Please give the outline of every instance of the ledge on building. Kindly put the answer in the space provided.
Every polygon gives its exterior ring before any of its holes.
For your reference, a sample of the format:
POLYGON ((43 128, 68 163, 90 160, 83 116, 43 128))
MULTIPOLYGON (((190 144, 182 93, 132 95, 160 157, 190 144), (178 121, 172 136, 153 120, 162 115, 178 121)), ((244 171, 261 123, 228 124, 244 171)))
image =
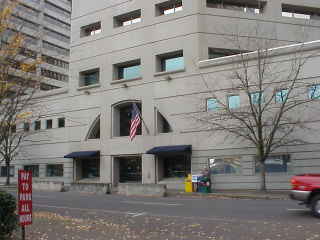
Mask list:
POLYGON ((110 83, 111 85, 116 84, 126 83, 129 82, 133 81, 142 80, 142 77, 137 77, 139 78, 128 79, 124 79, 114 80, 110 83))
POLYGON ((68 88, 57 88, 59 89, 55 89, 47 91, 42 91, 35 94, 33 98, 45 98, 45 97, 58 95, 68 93, 68 88))
POLYGON ((158 72, 153 75, 155 76, 162 76, 172 74, 183 72, 187 71, 186 70, 184 67, 183 69, 181 69, 170 71, 158 72))
POLYGON ((78 87, 77 90, 80 91, 89 89, 101 87, 100 83, 96 84, 94 84, 86 86, 78 87))

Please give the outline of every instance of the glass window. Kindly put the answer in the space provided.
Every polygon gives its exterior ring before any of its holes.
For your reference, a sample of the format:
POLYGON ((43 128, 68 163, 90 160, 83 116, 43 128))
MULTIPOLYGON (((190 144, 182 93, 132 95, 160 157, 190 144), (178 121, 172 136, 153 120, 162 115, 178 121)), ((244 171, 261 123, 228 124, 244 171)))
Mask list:
POLYGON ((319 20, 320 18, 320 9, 318 8, 309 8, 305 6, 294 5, 288 4, 282 4, 282 16, 285 17, 292 18, 303 19, 307 20, 312 19, 319 20))
POLYGON ((50 120, 46 120, 46 128, 48 129, 52 129, 53 125, 53 123, 52 119, 48 119, 50 120))
POLYGON ((184 58, 185 57, 182 56, 178 57, 166 58, 162 59, 162 71, 170 71, 179 70, 184 68, 184 58))
POLYGON ((26 132, 30 131, 30 124, 28 122, 24 122, 23 127, 24 131, 26 132))
POLYGON ((320 84, 315 84, 317 85, 313 85, 309 87, 309 93, 308 91, 309 99, 320 99, 320 84))
POLYGON ((191 160, 189 156, 185 156, 181 155, 182 156, 176 155, 178 156, 167 157, 163 157, 162 160, 164 163, 164 177, 167 178, 182 178, 188 176, 191 172, 191 160))
POLYGON ((141 66, 140 64, 138 65, 129 66, 119 67, 118 69, 119 71, 118 76, 119 74, 119 79, 133 79, 141 77, 141 66))
POLYGON ((219 159, 215 158, 211 158, 209 159, 210 169, 212 174, 241 174, 241 165, 240 158, 227 158, 219 159))
POLYGON ((50 164, 52 165, 47 165, 46 174, 47 177, 59 177, 63 176, 63 164, 50 164))
POLYGON ((276 92, 275 99, 276 103, 281 103, 285 101, 287 97, 288 93, 289 90, 287 89, 283 89, 281 90, 276 92))
POLYGON ((251 102, 254 104, 259 104, 259 103, 261 99, 263 103, 264 98, 263 100, 263 93, 259 92, 254 92, 256 93, 251 93, 251 102))
POLYGON ((209 59, 213 59, 218 58, 229 56, 235 55, 246 52, 246 51, 235 50, 229 49, 210 48, 208 50, 209 59))
POLYGON ((40 130, 41 128, 41 121, 39 120, 37 121, 35 121, 34 124, 34 130, 40 130))
POLYGON ((24 165, 24 170, 28 171, 32 171, 32 176, 35 177, 39 177, 39 165, 26 165, 25 167, 24 165))
POLYGON ((179 1, 169 1, 161 3, 156 6, 158 11, 157 15, 167 15, 175 13, 183 10, 182 2, 181 0, 179 1))
MULTIPOLYGON (((292 167, 291 164, 290 155, 275 155, 273 156, 269 156, 266 160, 265 162, 266 170, 267 173, 286 172, 290 172, 292 167)), ((260 169, 259 162, 256 162, 256 173, 260 172, 260 169)))
POLYGON ((98 34, 102 32, 101 26, 101 22, 97 22, 83 27, 81 27, 81 37, 90 36, 92 36, 98 34))
POLYGON ((240 106, 240 96, 236 95, 231 95, 233 96, 229 96, 228 99, 228 105, 229 109, 233 109, 241 107, 240 106))
MULTIPOLYGON (((6 166, 2 166, 1 169, 1 177, 7 177, 7 173, 8 173, 7 171, 8 167, 6 166)), ((14 166, 10 166, 9 171, 10 177, 14 177, 15 168, 14 166)))
POLYGON ((83 72, 80 73, 80 86, 88 86, 96 84, 100 83, 99 82, 99 69, 95 69, 91 70, 83 72))
POLYGON ((65 126, 65 118, 58 118, 58 128, 64 128, 65 126))
POLYGON ((218 104, 217 99, 213 98, 209 98, 211 99, 207 99, 207 111, 211 111, 219 109, 218 108, 218 104))
POLYGON ((141 22, 142 21, 141 14, 141 10, 137 10, 132 12, 131 12, 121 15, 114 17, 114 27, 117 27, 126 26, 141 22))

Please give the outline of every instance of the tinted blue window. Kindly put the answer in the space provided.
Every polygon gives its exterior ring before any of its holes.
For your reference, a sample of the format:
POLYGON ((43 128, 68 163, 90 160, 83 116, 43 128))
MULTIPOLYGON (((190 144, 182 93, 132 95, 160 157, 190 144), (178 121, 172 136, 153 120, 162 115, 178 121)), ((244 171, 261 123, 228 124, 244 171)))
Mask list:
POLYGON ((320 85, 318 84, 316 85, 310 86, 309 89, 309 98, 312 99, 320 99, 320 85))
POLYGON ((275 97, 276 103, 281 103, 285 101, 287 97, 288 93, 288 89, 282 89, 284 90, 279 90, 281 91, 276 92, 276 96, 275 97))
POLYGON ((96 72, 85 73, 83 77, 84 77, 84 86, 88 86, 90 85, 97 84, 99 81, 99 73, 98 71, 96 72))
POLYGON ((260 98, 261 98, 262 103, 263 101, 263 93, 257 92, 253 93, 251 95, 251 100, 253 104, 259 104, 260 98))
POLYGON ((165 59, 163 61, 163 71, 172 71, 182 69, 184 68, 184 57, 177 57, 173 58, 165 59))
POLYGON ((130 79, 139 78, 141 75, 141 66, 139 65, 134 65, 136 66, 124 67, 119 68, 119 78, 122 79, 130 79))
POLYGON ((218 108, 218 104, 216 99, 212 98, 211 99, 207 99, 207 111, 211 111, 219 109, 218 108))
POLYGON ((232 96, 229 96, 228 99, 228 106, 230 109, 239 108, 240 106, 240 96, 236 95, 232 96))

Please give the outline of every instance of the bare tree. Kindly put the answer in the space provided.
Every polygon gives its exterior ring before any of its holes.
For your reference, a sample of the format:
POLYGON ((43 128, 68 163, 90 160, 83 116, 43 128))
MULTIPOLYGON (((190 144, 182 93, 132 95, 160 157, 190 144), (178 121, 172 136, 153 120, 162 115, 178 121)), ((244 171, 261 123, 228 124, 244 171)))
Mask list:
POLYGON ((34 104, 34 94, 39 90, 41 78, 36 75, 37 67, 41 61, 33 51, 27 50, 28 42, 21 30, 23 26, 17 26, 12 19, 17 5, 19 1, 6 1, 1 1, 2 7, 0 11, 0 38, 1 42, 0 49, 0 134, 0 163, 4 160, 7 172, 6 184, 10 184, 10 164, 18 152, 20 144, 28 133, 25 129, 21 128, 21 124, 32 115, 27 112, 31 112, 34 104))
MULTIPOLYGON (((314 53, 305 50, 305 44, 299 44, 284 48, 269 48, 268 40, 258 40, 248 39, 251 44, 255 41, 254 51, 250 52, 243 51, 227 60, 230 68, 223 82, 224 86, 220 88, 218 83, 223 79, 216 80, 213 74, 200 74, 205 85, 210 93, 211 109, 194 116, 201 125, 214 132, 219 131, 233 141, 238 140, 256 148, 256 164, 260 171, 260 190, 266 191, 266 159, 275 151, 284 146, 304 142, 303 138, 296 133, 301 129, 306 129, 304 112, 311 102, 320 97, 320 85, 309 85, 301 75, 304 66, 314 53), (231 98, 227 99, 227 95, 231 93, 241 96, 241 105, 233 103, 231 98), (306 89, 309 89, 308 95, 306 89)), ((231 40, 241 49, 241 39, 236 36, 231 40)))

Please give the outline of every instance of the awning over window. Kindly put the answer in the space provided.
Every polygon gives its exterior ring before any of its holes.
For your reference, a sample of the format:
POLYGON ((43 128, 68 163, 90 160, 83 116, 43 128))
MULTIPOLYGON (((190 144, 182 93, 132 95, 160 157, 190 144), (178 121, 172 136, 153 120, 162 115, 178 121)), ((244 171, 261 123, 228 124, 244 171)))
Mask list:
POLYGON ((163 146, 155 147, 151 149, 146 152, 148 154, 160 155, 162 154, 179 153, 190 153, 192 148, 192 146, 190 145, 175 145, 173 146, 163 146))
POLYGON ((64 156, 64 158, 79 158, 94 157, 99 155, 100 151, 80 151, 76 152, 73 152, 64 156))

